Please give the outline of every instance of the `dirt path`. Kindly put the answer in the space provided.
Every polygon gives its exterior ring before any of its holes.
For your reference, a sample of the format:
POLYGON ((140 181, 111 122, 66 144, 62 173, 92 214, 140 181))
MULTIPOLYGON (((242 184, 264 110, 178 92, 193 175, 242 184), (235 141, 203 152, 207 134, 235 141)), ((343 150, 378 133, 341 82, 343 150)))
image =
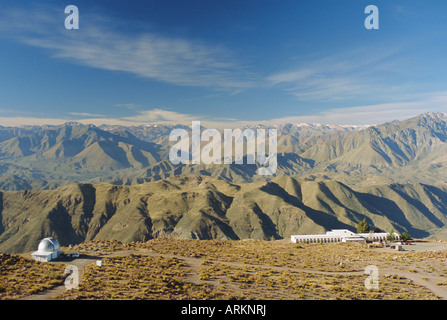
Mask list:
POLYGON ((50 300, 55 296, 62 293, 66 290, 65 285, 61 285, 56 287, 37 294, 33 294, 28 296, 23 297, 17 300, 50 300))
MULTIPOLYGON (((87 265, 103 258, 118 256, 127 256, 133 254, 158 257, 171 258, 176 258, 185 262, 192 269, 186 280, 192 283, 199 284, 204 283, 199 279, 201 264, 209 259, 195 258, 169 254, 164 254, 152 252, 144 250, 130 250, 132 251, 118 252, 102 256, 76 259, 65 264, 78 267, 79 275, 79 281, 82 281, 84 270, 87 265)), ((412 280, 413 282, 426 288, 444 300, 447 300, 447 287, 436 285, 437 282, 445 281, 445 278, 434 276, 424 276, 413 273, 400 270, 388 269, 381 269, 381 276, 397 275, 412 280)), ((361 275, 366 274, 362 271, 323 271, 295 268, 265 265, 249 264, 238 262, 230 262, 226 261, 212 260, 212 262, 237 267, 249 267, 262 268, 279 271, 289 271, 327 275, 361 275)), ((19 300, 49 300, 66 290, 65 285, 61 285, 50 290, 40 293, 24 297, 19 300)))
MULTIPOLYGON (((445 281, 445 277, 433 276, 426 276, 420 275, 410 272, 406 272, 401 270, 387 269, 380 269, 381 276, 388 276, 395 275, 407 278, 417 284, 426 288, 442 299, 447 301, 447 288, 444 286, 440 286, 435 283, 445 281)), ((362 271, 324 271, 285 267, 263 265, 249 264, 238 262, 218 261, 214 260, 211 262, 238 267, 250 267, 263 268, 278 271, 288 271, 326 275, 341 275, 345 276, 352 275, 367 275, 362 271)), ((139 253, 152 256, 175 257, 184 261, 192 268, 188 281, 199 284, 204 282, 199 279, 200 269, 203 261, 208 260, 206 259, 192 258, 180 256, 154 253, 149 252, 147 253, 139 253)))
POLYGON ((381 274, 386 275, 397 275, 412 280, 416 284, 420 285, 426 288, 442 299, 447 301, 447 288, 444 286, 440 286, 435 283, 445 281, 445 277, 433 276, 432 275, 428 276, 423 276, 410 272, 406 272, 399 270, 383 269, 385 270, 381 270, 381 274))
MULTIPOLYGON (((65 283, 48 290, 27 296, 23 297, 17 300, 51 300, 56 296, 64 292, 66 289, 65 283)), ((66 262, 61 262, 68 266, 70 265, 78 267, 78 272, 79 282, 81 281, 84 273, 85 266, 91 263, 94 263, 94 261, 98 260, 98 257, 91 257, 87 258, 81 258, 66 262)))

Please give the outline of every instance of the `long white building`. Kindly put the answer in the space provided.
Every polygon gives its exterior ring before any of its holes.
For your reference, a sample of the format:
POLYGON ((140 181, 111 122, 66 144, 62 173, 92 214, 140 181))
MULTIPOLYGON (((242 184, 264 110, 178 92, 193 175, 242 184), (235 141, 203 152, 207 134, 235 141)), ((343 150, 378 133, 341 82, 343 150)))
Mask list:
MULTIPOLYGON (((301 235, 292 235, 290 240, 294 243, 324 243, 347 242, 355 242, 378 241, 386 241, 389 234, 385 232, 381 233, 355 233, 350 231, 346 229, 334 229, 332 230, 325 233, 327 234, 301 235)), ((399 240, 400 238, 399 234, 393 233, 396 240, 399 240)))

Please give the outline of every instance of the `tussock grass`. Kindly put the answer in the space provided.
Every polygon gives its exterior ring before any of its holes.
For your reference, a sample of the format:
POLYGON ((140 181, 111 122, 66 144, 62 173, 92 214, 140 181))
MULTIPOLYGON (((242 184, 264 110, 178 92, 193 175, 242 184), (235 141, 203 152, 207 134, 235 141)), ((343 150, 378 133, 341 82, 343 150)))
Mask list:
POLYGON ((78 290, 70 290, 58 296, 57 299, 65 299, 88 300, 101 299, 128 300, 156 300, 210 299, 215 297, 212 287, 206 284, 197 285, 189 282, 185 279, 190 269, 185 263, 176 258, 169 258, 145 256, 136 254, 130 254, 132 255, 107 258, 103 260, 103 266, 99 267, 91 265, 85 270, 84 278, 78 290))
POLYGON ((40 292, 54 287, 63 283, 65 267, 61 264, 49 263, 44 263, 24 258, 18 255, 13 255, 0 253, 0 300, 16 299, 28 295, 40 292))
MULTIPOLYGON (((84 250, 91 249, 100 244, 102 250, 122 254, 129 250, 137 253, 124 256, 105 258, 103 267, 88 266, 79 290, 66 291, 59 299, 247 299, 251 300, 264 299, 368 299, 405 299, 409 300, 438 299, 438 297, 426 288, 404 277, 393 275, 379 277, 379 289, 366 289, 365 284, 366 275, 363 271, 367 265, 374 264, 381 268, 392 266, 397 270, 407 270, 409 265, 425 262, 444 263, 447 256, 445 252, 409 252, 398 255, 369 248, 365 245, 352 243, 332 244, 293 244, 276 241, 224 241, 212 240, 206 241, 188 240, 156 239, 151 241, 126 244, 115 242, 97 242, 84 244, 84 250)), ((443 272, 446 268, 440 270, 436 267, 432 267, 433 272, 443 272)))
MULTIPOLYGON (((68 290, 53 298, 57 299, 102 300, 129 300, 133 299, 162 300, 246 299, 250 300, 269 299, 343 299, 347 300, 360 299, 405 299, 410 300, 439 299, 434 293, 403 276, 393 274, 379 273, 379 289, 367 289, 365 285, 366 275, 364 271, 367 265, 375 265, 381 270, 401 271, 419 277, 425 281, 429 278, 440 277, 435 283, 441 288, 445 285, 447 251, 392 253, 370 248, 366 245, 350 243, 328 244, 294 244, 277 241, 217 241, 158 239, 144 242, 94 241, 75 246, 74 250, 85 255, 96 256, 102 254, 110 255, 102 259, 104 265, 100 268, 93 263, 86 265, 79 289, 68 290)), ((65 265, 61 263, 41 263, 16 255, 0 254, 0 299, 15 299, 51 288, 63 282, 65 265)))

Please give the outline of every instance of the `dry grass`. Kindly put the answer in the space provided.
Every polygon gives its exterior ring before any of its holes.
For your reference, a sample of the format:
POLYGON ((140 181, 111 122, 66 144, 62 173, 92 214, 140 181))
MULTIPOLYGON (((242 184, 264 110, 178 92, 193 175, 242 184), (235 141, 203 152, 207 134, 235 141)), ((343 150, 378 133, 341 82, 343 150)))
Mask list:
POLYGON ((380 285, 378 289, 366 289, 364 283, 366 275, 317 274, 286 270, 270 270, 263 267, 238 267, 215 263, 210 263, 200 271, 203 279, 217 279, 219 284, 215 289, 222 296, 232 296, 239 299, 248 299, 252 300, 261 299, 279 300, 284 299, 308 299, 312 300, 325 299, 344 299, 349 300, 364 299, 394 300, 403 299, 412 300, 437 299, 429 290, 416 285, 406 278, 395 276, 380 278, 380 285))
MULTIPOLYGON (((139 254, 104 259, 104 267, 88 267, 80 290, 67 292, 57 299, 251 299, 381 299, 406 299, 410 300, 437 299, 437 296, 427 289, 404 277, 394 275, 388 276, 381 275, 379 281, 379 289, 365 289, 365 280, 367 275, 363 273, 367 265, 375 264, 382 268, 392 266, 398 270, 407 270, 409 265, 430 261, 441 266, 446 258, 446 253, 423 252, 399 254, 378 251, 361 244, 344 243, 340 244, 306 244, 302 245, 280 242, 258 241, 208 241, 157 239, 142 243, 123 244, 116 242, 99 242, 82 244, 87 254, 90 249, 97 253, 99 244, 102 251, 120 253, 130 250, 139 254), (158 256, 162 254, 171 258, 158 256)), ((440 271, 436 268, 426 269, 417 266, 418 270, 445 272, 445 268, 440 271)))
POLYGON ((63 283, 65 266, 60 264, 38 262, 30 259, 26 259, 20 256, 0 253, 0 300, 15 299, 52 288, 63 283))
MULTIPOLYGON (((79 289, 66 291, 54 299, 112 299, 127 300, 132 299, 159 300, 247 299, 251 300, 268 299, 369 299, 405 299, 409 300, 438 299, 436 295, 424 287, 403 276, 379 274, 379 289, 366 289, 365 280, 367 276, 364 272, 366 265, 376 265, 380 271, 388 269, 417 276, 426 282, 430 277, 441 289, 446 286, 447 264, 447 251, 429 252, 387 252, 360 244, 349 243, 327 244, 294 244, 277 241, 210 241, 157 239, 142 243, 123 243, 116 241, 94 241, 75 246, 73 250, 82 254, 94 256, 105 254, 111 255, 103 258, 103 267, 98 267, 92 263, 86 266, 79 289)), ((13 255, 0 255, 0 299, 13 299, 41 291, 61 283, 65 265, 60 263, 41 263, 13 255)))
POLYGON ((348 243, 314 244, 296 244, 280 242, 255 240, 243 241, 199 241, 159 239, 137 244, 137 248, 148 249, 154 252, 198 258, 205 258, 209 260, 246 263, 246 264, 263 265, 307 269, 321 271, 361 271, 373 261, 386 259, 390 254, 377 252, 362 244, 348 243))
POLYGON ((136 247, 139 243, 124 243, 119 241, 113 240, 94 240, 92 241, 84 242, 80 244, 73 246, 70 251, 75 252, 82 254, 95 255, 105 255, 113 253, 122 250, 129 250, 136 247))
POLYGON ((78 290, 69 290, 58 296, 57 299, 75 299, 79 300, 88 299, 92 300, 99 299, 130 300, 140 299, 151 300, 211 299, 216 297, 213 292, 212 287, 206 284, 197 285, 186 281, 185 279, 190 269, 185 263, 176 258, 169 258, 146 256, 132 254, 128 256, 122 256, 112 257, 104 259, 102 267, 94 266, 89 266, 85 272, 83 281, 80 285, 78 290))

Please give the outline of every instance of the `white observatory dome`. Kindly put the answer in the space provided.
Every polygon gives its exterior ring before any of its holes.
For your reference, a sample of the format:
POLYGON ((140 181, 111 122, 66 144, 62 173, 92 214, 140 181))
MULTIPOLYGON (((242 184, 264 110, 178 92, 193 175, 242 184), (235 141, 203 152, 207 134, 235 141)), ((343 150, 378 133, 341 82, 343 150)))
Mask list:
POLYGON ((60 247, 58 242, 54 238, 48 237, 50 238, 46 238, 41 241, 38 247, 38 251, 41 252, 51 252, 58 251, 60 247))

